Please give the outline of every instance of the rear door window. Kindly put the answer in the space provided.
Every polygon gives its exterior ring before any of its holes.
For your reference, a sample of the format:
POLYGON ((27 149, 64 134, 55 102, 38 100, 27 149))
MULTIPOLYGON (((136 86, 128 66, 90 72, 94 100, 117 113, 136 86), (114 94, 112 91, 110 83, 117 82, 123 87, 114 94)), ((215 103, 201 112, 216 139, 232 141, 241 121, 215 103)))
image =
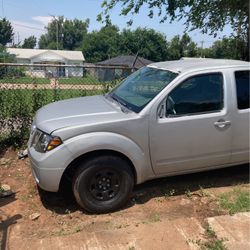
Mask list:
POLYGON ((250 71, 236 71, 235 74, 236 85, 237 103, 238 109, 240 110, 249 108, 249 101, 250 103, 249 96, 249 85, 250 85, 249 81, 249 77, 250 71))

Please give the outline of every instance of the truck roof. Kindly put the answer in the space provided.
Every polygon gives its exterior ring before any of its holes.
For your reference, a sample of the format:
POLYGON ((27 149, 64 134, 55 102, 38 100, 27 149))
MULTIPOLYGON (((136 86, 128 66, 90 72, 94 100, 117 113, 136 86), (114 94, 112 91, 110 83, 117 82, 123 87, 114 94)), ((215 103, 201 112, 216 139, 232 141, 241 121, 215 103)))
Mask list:
POLYGON ((191 71, 197 71, 209 69, 230 68, 234 67, 247 66, 248 66, 250 70, 250 63, 248 62, 237 60, 222 59, 200 58, 183 58, 179 60, 161 62, 153 63, 147 66, 160 69, 169 70, 178 73, 183 73, 191 71))

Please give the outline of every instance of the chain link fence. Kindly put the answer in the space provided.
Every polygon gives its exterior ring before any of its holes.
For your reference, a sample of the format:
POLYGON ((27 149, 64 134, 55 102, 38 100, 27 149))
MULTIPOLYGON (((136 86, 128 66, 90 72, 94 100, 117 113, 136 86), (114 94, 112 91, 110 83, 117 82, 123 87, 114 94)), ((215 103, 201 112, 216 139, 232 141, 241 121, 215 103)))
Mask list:
POLYGON ((0 63, 0 152, 6 147, 11 145, 18 146, 22 144, 28 137, 30 125, 35 112, 41 107, 49 103, 60 100, 76 97, 103 94, 107 92, 116 85, 120 83, 123 79, 132 73, 134 69, 126 67, 98 66, 97 65, 87 64, 81 66, 69 65, 37 64, 6 64, 0 63))

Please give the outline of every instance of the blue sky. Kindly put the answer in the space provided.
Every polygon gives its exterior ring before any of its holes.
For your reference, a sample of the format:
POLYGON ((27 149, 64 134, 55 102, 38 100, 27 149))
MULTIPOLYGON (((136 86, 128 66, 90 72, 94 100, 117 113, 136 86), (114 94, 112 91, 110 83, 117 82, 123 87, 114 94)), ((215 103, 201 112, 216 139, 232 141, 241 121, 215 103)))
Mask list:
MULTIPOLYGON (((102 0, 25 0, 0 0, 0 17, 5 17, 11 21, 15 32, 15 41, 23 41, 24 38, 33 35, 38 37, 45 32, 44 28, 51 19, 50 15, 54 15, 57 16, 62 15, 69 19, 77 18, 80 19, 90 19, 90 30, 99 29, 104 25, 96 21, 96 17, 101 11, 101 4, 102 0)), ((143 27, 152 28, 166 35, 168 40, 174 36, 183 34, 185 26, 183 25, 184 21, 160 24, 157 17, 150 19, 147 15, 147 9, 143 8, 140 13, 140 14, 133 17, 134 22, 131 28, 134 29, 138 27, 143 27)), ((204 46, 209 47, 212 43, 214 41, 225 35, 229 35, 231 31, 230 27, 226 27, 223 32, 219 32, 217 38, 208 35, 204 35, 198 30, 189 33, 193 40, 200 45, 201 41, 204 41, 204 46)), ((112 23, 116 25, 121 29, 126 28, 127 27, 126 23, 129 19, 129 17, 125 17, 119 16, 119 8, 112 9, 111 16, 112 23)))

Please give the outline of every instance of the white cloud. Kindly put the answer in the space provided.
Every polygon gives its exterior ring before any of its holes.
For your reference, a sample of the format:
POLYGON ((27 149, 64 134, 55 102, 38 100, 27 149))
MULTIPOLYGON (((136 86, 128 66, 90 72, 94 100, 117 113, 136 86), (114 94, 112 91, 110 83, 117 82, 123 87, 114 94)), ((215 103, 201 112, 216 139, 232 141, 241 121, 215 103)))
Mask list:
POLYGON ((31 20, 37 21, 35 22, 41 23, 45 26, 47 26, 49 22, 50 22, 54 19, 53 18, 52 16, 35 16, 31 18, 33 19, 31 20))
POLYGON ((24 22, 16 20, 10 20, 11 23, 15 34, 14 37, 14 41, 15 43, 22 42, 26 38, 33 35, 39 39, 40 36, 46 32, 46 31, 43 25, 37 25, 36 23, 32 22, 24 22))

